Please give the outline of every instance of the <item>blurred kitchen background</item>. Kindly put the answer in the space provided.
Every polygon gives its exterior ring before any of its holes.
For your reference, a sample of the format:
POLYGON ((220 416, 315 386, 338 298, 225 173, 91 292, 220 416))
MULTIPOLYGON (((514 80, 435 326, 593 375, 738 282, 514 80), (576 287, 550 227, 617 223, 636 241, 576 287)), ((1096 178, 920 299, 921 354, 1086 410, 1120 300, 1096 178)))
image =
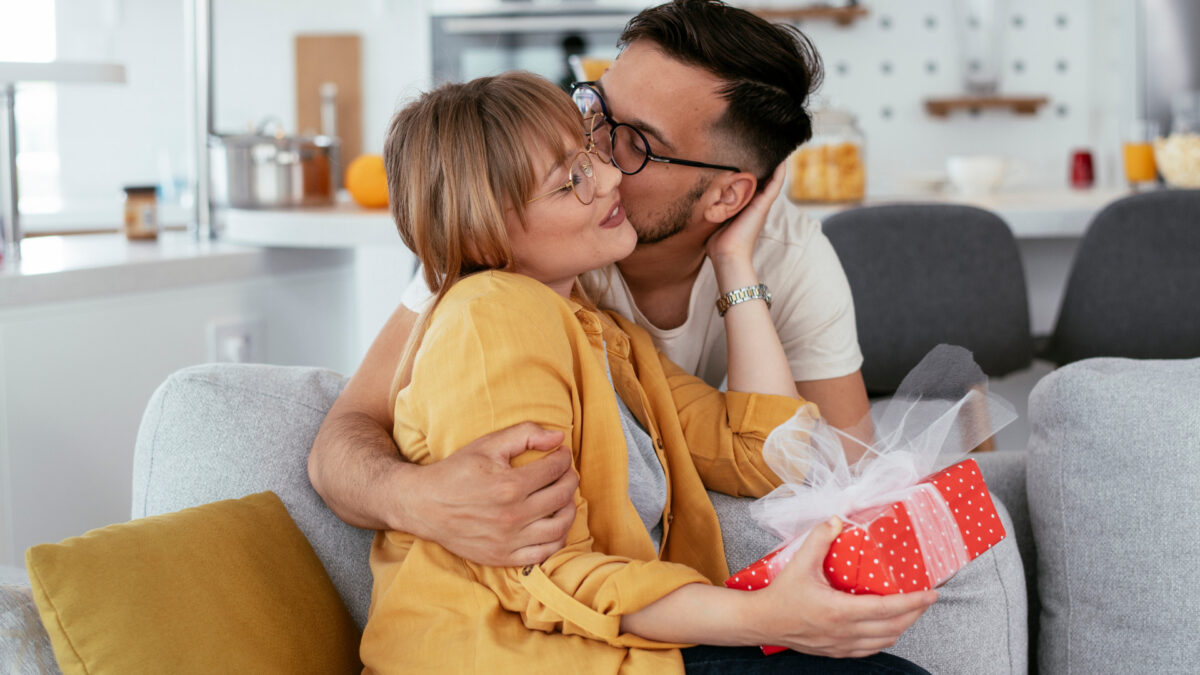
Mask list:
MULTIPOLYGON (((615 40, 626 20, 649 3, 596 0, 64 0, 0 0, 0 87, 15 104, 20 248, 10 232, 0 264, 0 563, 15 562, 27 546, 127 518, 132 446, 142 408, 154 387, 175 368, 210 360, 323 366, 349 374, 394 306, 414 269, 385 211, 338 191, 357 157, 380 153, 388 119, 401 104, 434 84, 522 67, 567 84, 572 78, 568 55, 582 68, 616 56, 615 40), (211 182, 196 179, 207 113, 226 153, 294 152, 313 161, 287 184, 248 181, 230 155, 211 155, 211 182), (81 64, 83 71, 53 70, 53 64, 81 64), (51 64, 52 70, 21 69, 27 63, 51 64), (208 213, 205 188, 218 202, 208 213), (211 56, 211 88, 203 71, 211 56)), ((1130 190, 1123 143, 1164 136, 1183 123, 1171 104, 1200 86, 1200 3, 1178 0, 879 0, 811 6, 798 1, 740 2, 778 20, 796 21, 825 59, 825 84, 813 99, 823 143, 852 145, 854 157, 842 176, 811 176, 799 159, 791 165, 795 206, 822 217, 853 204, 892 201, 949 201, 975 204, 1000 213, 1017 237, 1027 278, 1033 334, 1050 332, 1078 240, 1095 212, 1130 190)), ((1033 368, 1001 390, 1017 404, 1044 369, 1033 368)), ((360 162, 356 185, 369 194, 370 164, 360 162)), ((1023 425, 1001 442, 1024 447, 1023 425)), ((1165 189, 1152 170, 1138 188, 1165 189)))

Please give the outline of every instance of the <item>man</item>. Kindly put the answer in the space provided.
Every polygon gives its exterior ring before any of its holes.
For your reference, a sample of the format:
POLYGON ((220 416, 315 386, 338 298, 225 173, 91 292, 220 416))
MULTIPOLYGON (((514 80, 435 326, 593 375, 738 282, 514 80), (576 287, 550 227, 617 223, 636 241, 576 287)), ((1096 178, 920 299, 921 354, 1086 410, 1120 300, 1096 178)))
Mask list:
MULTIPOLYGON (((592 285, 607 290, 599 300, 641 324, 675 362, 717 385, 725 374, 725 347, 713 269, 703 251, 708 238, 747 204, 791 150, 811 136, 811 123, 803 104, 821 76, 816 52, 799 31, 777 26, 713 0, 680 0, 644 11, 629 23, 621 39, 623 52, 599 82, 576 89, 575 99, 596 124, 597 142, 612 142, 614 162, 626 175, 621 185, 622 201, 640 239, 636 252, 592 285)), ((315 442, 308 467, 313 484, 340 517, 361 528, 402 530, 436 542, 458 555, 487 565, 510 566, 539 562, 559 548, 574 515, 571 498, 577 482, 565 447, 522 469, 511 469, 508 459, 528 449, 553 450, 563 438, 525 424, 483 437, 439 463, 419 468, 402 462, 392 441, 388 394, 399 357, 428 291, 419 280, 405 295, 407 303, 393 314, 327 417, 315 442)), ((756 247, 755 267, 772 294, 772 315, 789 360, 799 395, 817 404, 830 423, 847 429, 868 413, 848 284, 834 253, 815 221, 791 217, 777 204, 756 247)), ((863 647, 895 639, 925 608, 916 597, 860 598, 832 591, 815 568, 805 574, 813 600, 797 610, 797 621, 810 636, 811 653, 843 657, 877 650, 863 647)))

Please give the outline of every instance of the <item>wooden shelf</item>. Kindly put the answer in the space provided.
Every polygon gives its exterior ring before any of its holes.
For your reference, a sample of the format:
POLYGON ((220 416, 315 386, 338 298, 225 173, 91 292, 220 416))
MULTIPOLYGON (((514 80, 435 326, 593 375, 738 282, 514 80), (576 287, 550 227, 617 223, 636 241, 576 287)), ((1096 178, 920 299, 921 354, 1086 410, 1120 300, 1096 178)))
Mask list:
POLYGON ((843 6, 833 6, 821 4, 787 8, 765 7, 760 8, 748 7, 749 11, 765 19, 773 21, 794 21, 799 22, 809 20, 830 20, 841 26, 847 26, 862 18, 866 17, 869 13, 868 9, 859 5, 843 6))
POLYGON ((1020 115, 1031 115, 1036 114, 1039 108, 1049 102, 1048 97, 1042 96, 962 96, 958 97, 932 98, 925 100, 925 106, 928 113, 936 117, 945 117, 955 110, 975 110, 991 108, 1009 109, 1014 113, 1020 115))

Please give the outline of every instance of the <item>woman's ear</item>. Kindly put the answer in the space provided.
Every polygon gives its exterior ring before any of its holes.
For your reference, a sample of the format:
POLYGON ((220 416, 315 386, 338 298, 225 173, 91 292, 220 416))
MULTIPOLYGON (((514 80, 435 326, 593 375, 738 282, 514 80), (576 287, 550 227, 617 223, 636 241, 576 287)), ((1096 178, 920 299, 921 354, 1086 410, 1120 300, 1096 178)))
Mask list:
POLYGON ((704 212, 706 220, 713 223, 722 224, 734 217, 748 204, 755 194, 757 186, 757 179, 753 174, 746 172, 738 172, 723 176, 711 184, 709 189, 710 200, 704 212))

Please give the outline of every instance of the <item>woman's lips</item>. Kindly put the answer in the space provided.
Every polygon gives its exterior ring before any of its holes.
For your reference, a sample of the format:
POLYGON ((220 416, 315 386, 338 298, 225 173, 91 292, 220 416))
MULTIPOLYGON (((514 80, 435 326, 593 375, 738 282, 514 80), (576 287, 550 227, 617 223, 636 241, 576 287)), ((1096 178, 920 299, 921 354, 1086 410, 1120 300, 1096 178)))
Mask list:
POLYGON ((625 221, 626 215, 622 205, 617 201, 607 218, 601 222, 599 226, 604 229, 614 228, 625 221))

